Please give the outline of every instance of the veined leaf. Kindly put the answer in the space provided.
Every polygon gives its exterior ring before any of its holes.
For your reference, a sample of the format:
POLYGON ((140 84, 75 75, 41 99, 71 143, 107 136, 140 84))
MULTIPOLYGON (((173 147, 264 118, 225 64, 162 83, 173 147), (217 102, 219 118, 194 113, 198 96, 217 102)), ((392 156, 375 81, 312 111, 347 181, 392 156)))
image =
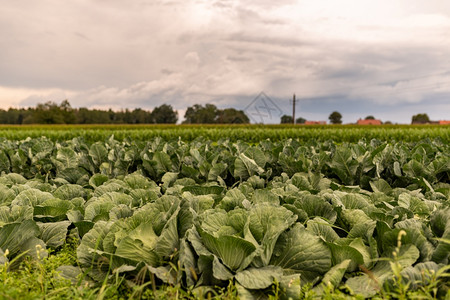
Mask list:
POLYGON ((243 271, 238 272, 235 276, 236 280, 244 287, 248 289, 264 289, 268 287, 273 284, 275 279, 278 281, 283 277, 283 271, 281 267, 269 266, 259 268, 249 268, 243 271))
POLYGON ((299 224, 297 222, 292 229, 282 234, 276 244, 270 264, 272 265, 279 266, 286 270, 291 270, 297 273, 301 273, 306 283, 313 280, 318 276, 326 273, 331 267, 331 252, 321 239, 307 231, 299 224))
POLYGON ((256 250, 255 246, 251 243, 247 241, 242 238, 235 236, 226 236, 215 237, 205 232, 201 232, 200 234, 205 245, 210 251, 219 257, 222 261, 230 270, 234 271, 244 269, 252 262, 247 259, 256 250))
POLYGON ((12 257, 17 255, 22 246, 31 238, 36 238, 39 234, 39 228, 33 220, 26 220, 21 223, 13 223, 5 225, 0 229, 0 247, 4 253, 7 249, 12 257))

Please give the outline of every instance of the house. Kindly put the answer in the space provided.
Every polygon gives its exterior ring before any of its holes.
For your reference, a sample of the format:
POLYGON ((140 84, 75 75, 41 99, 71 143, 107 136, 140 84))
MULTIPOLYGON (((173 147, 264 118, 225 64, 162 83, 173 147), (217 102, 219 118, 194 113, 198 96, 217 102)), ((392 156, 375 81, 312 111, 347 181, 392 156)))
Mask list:
POLYGON ((325 125, 327 124, 326 121, 305 121, 305 123, 303 124, 308 125, 325 125))
POLYGON ((357 125, 380 125, 382 124, 381 120, 375 119, 360 119, 357 121, 357 125))
POLYGON ((446 125, 450 124, 450 120, 440 120, 439 123, 441 125, 446 125))

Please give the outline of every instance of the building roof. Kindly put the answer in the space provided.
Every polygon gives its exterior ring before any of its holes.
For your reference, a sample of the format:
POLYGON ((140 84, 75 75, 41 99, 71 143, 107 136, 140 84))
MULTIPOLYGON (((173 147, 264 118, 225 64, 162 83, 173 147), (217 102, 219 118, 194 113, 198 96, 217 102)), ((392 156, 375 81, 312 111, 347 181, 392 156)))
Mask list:
POLYGON ((380 125, 382 124, 381 120, 375 119, 364 119, 366 120, 359 119, 357 122, 358 125, 380 125))
POLYGON ((305 123, 303 124, 308 125, 325 125, 326 123, 326 121, 305 121, 305 123))
POLYGON ((439 123, 441 125, 443 125, 450 124, 450 120, 440 120, 439 123))

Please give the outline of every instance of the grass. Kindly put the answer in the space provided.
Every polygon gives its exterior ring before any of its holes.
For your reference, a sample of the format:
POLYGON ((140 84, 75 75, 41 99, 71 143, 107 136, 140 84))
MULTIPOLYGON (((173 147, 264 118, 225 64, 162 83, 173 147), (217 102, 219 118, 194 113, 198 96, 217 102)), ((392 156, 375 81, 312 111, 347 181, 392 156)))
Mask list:
MULTIPOLYGON (((97 285, 80 275, 75 281, 62 277, 57 268, 68 265, 76 266, 76 249, 78 245, 78 240, 69 240, 60 248, 50 252, 48 256, 33 260, 25 256, 19 256, 0 266, 0 299, 83 299, 93 300, 114 299, 118 300, 135 299, 219 299, 231 300, 239 299, 237 286, 231 279, 227 286, 213 290, 207 287, 183 289, 179 284, 171 285, 160 285, 156 288, 154 276, 145 271, 133 281, 126 280, 117 273, 107 277, 103 283, 97 285)), ((399 251, 401 245, 400 243, 394 252, 394 258, 390 261, 393 274, 391 285, 384 285, 379 292, 373 299, 450 299, 450 289, 444 294, 437 294, 437 286, 448 279, 450 266, 445 266, 434 274, 429 274, 428 284, 413 292, 409 291, 410 282, 403 280, 401 273, 402 267, 396 260, 395 251, 399 251)), ((300 299, 365 299, 361 296, 352 294, 351 290, 346 286, 342 285, 336 289, 332 285, 323 287, 323 292, 319 295, 311 289, 310 284, 301 287, 300 299)), ((279 285, 275 282, 272 288, 272 292, 267 296, 269 300, 279 299, 279 285)))
MULTIPOLYGON (((67 292, 72 289, 70 280, 65 279, 58 274, 57 268, 63 265, 70 265, 76 263, 76 250, 77 244, 74 242, 68 242, 57 251, 50 252, 48 256, 34 260, 29 257, 24 255, 16 257, 0 267, 0 299, 41 299, 45 297, 47 299, 64 299, 67 292)), ((8 253, 4 253, 6 258, 8 253)))
MULTIPOLYGON (((140 280, 132 281, 127 281, 117 273, 106 278, 104 282, 99 285, 92 282, 81 274, 74 280, 64 278, 58 268, 62 266, 77 266, 76 253, 78 241, 70 240, 60 248, 50 252, 48 256, 33 260, 30 256, 23 255, 19 256, 0 266, 0 299, 78 299, 82 300, 123 299, 204 299, 192 289, 185 291, 178 285, 165 285, 156 287, 153 280, 149 280, 150 274, 145 274, 140 280)), ((217 291, 210 291, 208 299, 237 299, 237 291, 231 282, 228 287, 217 291)), ((4 256, 8 256, 8 251, 4 256)))

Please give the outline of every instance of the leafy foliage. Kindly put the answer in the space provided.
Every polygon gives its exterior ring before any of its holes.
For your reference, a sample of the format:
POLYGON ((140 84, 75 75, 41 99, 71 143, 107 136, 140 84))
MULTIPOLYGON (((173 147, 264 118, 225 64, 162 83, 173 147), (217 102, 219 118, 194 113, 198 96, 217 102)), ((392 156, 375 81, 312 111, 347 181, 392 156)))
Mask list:
MULTIPOLYGON (((202 137, 207 140, 216 141, 227 139, 233 142, 242 141, 256 143, 269 139, 274 142, 293 139, 301 143, 307 143, 311 141, 318 141, 323 142, 331 140, 337 143, 348 142, 357 143, 362 139, 366 141, 377 139, 382 141, 393 142, 401 141, 406 142, 416 142, 426 139, 437 139, 447 144, 450 139, 450 126, 446 125, 389 125, 366 127, 355 125, 336 125, 332 126, 322 125, 311 125, 300 128, 294 124, 270 125, 210 125, 204 124, 200 126, 195 124, 189 125, 150 125, 110 124, 106 125, 104 121, 97 121, 95 125, 23 125, 19 127, 15 126, 0 126, 0 136, 12 140, 20 140, 28 138, 35 138, 44 136, 53 141, 62 141, 81 137, 87 142, 92 143, 106 140, 112 135, 119 141, 145 142, 156 137, 160 137, 167 140, 180 139, 186 142, 202 137)), ((101 118, 97 116, 94 120, 101 118)))
POLYGON ((329 119, 331 124, 341 124, 342 122, 342 116, 339 112, 335 111, 333 112, 329 115, 329 119))
POLYGON ((185 114, 183 124, 245 124, 250 123, 248 116, 241 110, 237 110, 233 108, 223 109, 218 109, 215 105, 211 104, 207 104, 204 106, 196 104, 194 106, 188 107, 185 114))
POLYGON ((168 141, 158 138, 142 142, 119 141, 111 137, 103 142, 90 143, 80 138, 55 142, 45 137, 18 141, 3 140, 0 151, 4 154, 0 179, 0 263, 12 271, 20 262, 37 261, 62 248, 69 239, 76 238, 76 260, 58 266, 59 273, 69 280, 99 287, 120 278, 130 286, 144 282, 154 297, 157 287, 176 287, 192 296, 207 297, 209 293, 235 286, 234 295, 242 297, 299 297, 306 285, 312 287, 311 292, 322 297, 338 289, 344 294, 370 296, 396 291, 396 296, 406 294, 405 284, 413 291, 424 291, 424 287, 433 285, 432 293, 437 297, 445 294, 449 284, 445 267, 449 264, 450 216, 450 161, 448 143, 424 141, 417 143, 371 141, 354 143, 317 142, 301 143, 295 140, 263 141, 256 145, 240 141, 223 140, 215 143, 201 139, 190 142, 168 141))
POLYGON ((152 112, 138 108, 131 110, 127 109, 119 111, 94 109, 80 108, 72 108, 68 100, 64 100, 59 104, 50 101, 43 103, 39 103, 35 108, 21 109, 17 109, 11 108, 7 111, 0 109, 0 124, 123 124, 150 124, 154 123, 163 124, 176 124, 178 117, 177 111, 174 110, 171 105, 163 104, 159 107, 155 107, 152 112))
POLYGON ((417 123, 422 124, 431 122, 430 121, 429 116, 425 113, 421 113, 423 114, 417 114, 412 116, 412 124, 417 123))

